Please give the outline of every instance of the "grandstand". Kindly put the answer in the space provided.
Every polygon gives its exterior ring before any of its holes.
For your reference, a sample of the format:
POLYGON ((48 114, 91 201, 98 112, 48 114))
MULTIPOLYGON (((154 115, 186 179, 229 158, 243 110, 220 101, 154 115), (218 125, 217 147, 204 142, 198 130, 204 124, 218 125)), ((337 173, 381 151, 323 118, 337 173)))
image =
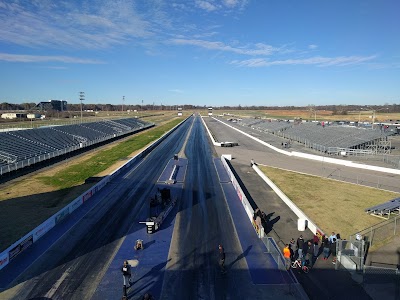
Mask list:
POLYGON ((388 219, 392 213, 393 214, 400 215, 400 198, 396 198, 394 199, 386 202, 366 209, 365 210, 367 213, 372 215, 388 219))
POLYGON ((370 154, 375 154, 378 152, 390 151, 390 142, 388 142, 388 136, 395 133, 392 131, 383 131, 379 129, 368 129, 345 125, 335 125, 329 124, 327 125, 315 122, 296 122, 253 119, 243 119, 239 124, 250 127, 259 131, 268 133, 293 141, 303 144, 308 148, 318 151, 333 155, 361 154, 365 155, 370 154))
POLYGON ((46 160, 102 142, 137 132, 155 125, 133 118, 127 119, 109 120, 71 125, 56 126, 14 131, 0 132, 0 175, 46 160))

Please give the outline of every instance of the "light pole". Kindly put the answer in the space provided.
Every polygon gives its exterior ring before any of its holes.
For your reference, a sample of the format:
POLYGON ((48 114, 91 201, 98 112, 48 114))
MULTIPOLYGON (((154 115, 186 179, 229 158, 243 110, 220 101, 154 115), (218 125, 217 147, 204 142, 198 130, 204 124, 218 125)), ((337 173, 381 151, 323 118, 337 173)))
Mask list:
POLYGON ((361 113, 363 110, 363 108, 360 108, 358 122, 358 128, 360 126, 361 118, 361 113))
POLYGON ((376 112, 383 110, 388 110, 388 108, 380 108, 382 109, 373 110, 373 118, 372 125, 372 129, 374 129, 374 125, 376 116, 376 112))
POLYGON ((81 106, 80 104, 81 108, 81 122, 82 124, 83 114, 83 102, 85 99, 85 92, 80 92, 79 95, 79 99, 81 102, 81 106))
POLYGON ((122 101, 122 113, 124 110, 124 106, 125 96, 123 96, 122 101))

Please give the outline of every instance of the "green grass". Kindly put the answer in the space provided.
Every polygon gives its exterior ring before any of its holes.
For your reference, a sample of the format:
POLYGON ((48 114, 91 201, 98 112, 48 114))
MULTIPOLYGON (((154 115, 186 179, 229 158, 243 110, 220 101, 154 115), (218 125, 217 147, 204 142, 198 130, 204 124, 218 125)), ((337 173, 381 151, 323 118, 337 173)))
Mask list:
POLYGON ((334 231, 340 233, 343 238, 347 238, 358 231, 383 221, 383 220, 369 215, 364 212, 364 209, 390 200, 394 198, 399 197, 398 193, 390 192, 381 190, 314 176, 301 174, 270 167, 259 166, 260 168, 292 201, 326 233, 334 231))
POLYGON ((141 134, 133 136, 131 139, 121 142, 110 149, 99 151, 96 155, 76 165, 70 166, 52 176, 45 176, 39 178, 44 183, 61 189, 68 188, 80 184, 90 177, 100 173, 118 161, 125 158, 132 153, 144 147, 148 144, 162 136, 165 133, 182 121, 182 118, 177 118, 164 125, 150 129, 141 134))

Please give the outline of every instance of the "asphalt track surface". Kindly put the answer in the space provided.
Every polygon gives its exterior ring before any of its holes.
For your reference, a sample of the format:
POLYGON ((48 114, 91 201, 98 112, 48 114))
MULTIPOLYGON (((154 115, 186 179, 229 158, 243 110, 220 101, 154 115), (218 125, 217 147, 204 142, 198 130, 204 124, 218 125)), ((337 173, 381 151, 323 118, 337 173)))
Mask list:
MULTIPOLYGON (((278 285, 254 285, 251 278, 245 258, 247 250, 242 249, 233 221, 220 184, 213 160, 217 155, 209 140, 199 117, 192 117, 173 133, 144 159, 142 163, 114 179, 105 187, 105 191, 99 194, 102 198, 97 200, 98 204, 19 276, 12 283, 9 289, 0 294, 0 299, 30 300, 91 299, 129 231, 149 198, 160 175, 170 159, 176 153, 184 151, 188 164, 181 201, 179 201, 160 295, 162 299, 294 299, 291 293, 285 287, 278 285), (218 246, 221 242, 225 246, 228 274, 221 274, 218 264, 218 246)), ((118 300, 120 295, 115 295, 118 300)))

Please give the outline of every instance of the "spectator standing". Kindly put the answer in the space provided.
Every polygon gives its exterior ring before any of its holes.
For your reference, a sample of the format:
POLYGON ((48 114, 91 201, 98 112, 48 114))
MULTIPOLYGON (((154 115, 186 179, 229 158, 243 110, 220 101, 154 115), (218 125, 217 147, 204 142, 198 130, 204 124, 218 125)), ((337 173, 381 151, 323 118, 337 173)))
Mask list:
POLYGON ((218 248, 219 248, 219 264, 221 269, 221 273, 225 273, 226 272, 224 264, 225 264, 225 254, 223 246, 220 244, 218 248))
POLYGON ((124 282, 124 286, 130 287, 131 285, 131 267, 128 262, 129 261, 125 260, 122 267, 122 271, 124 282))
POLYGON ((289 270, 291 265, 291 256, 289 246, 289 244, 286 244, 284 249, 283 250, 283 255, 285 260, 285 264, 286 270, 289 270))
POLYGON ((332 233, 329 237, 329 242, 332 243, 333 243, 333 239, 336 239, 336 235, 333 231, 332 233))
POLYGON ((323 249, 323 259, 326 260, 328 259, 330 252, 330 244, 329 239, 325 236, 324 236, 321 246, 323 249))
POLYGON ((297 246, 298 258, 301 259, 302 259, 303 255, 304 240, 302 235, 301 234, 297 240, 296 244, 297 246))
POLYGON ((304 262, 311 266, 312 266, 312 259, 314 251, 313 245, 311 240, 309 240, 305 245, 304 253, 305 257, 304 262))

